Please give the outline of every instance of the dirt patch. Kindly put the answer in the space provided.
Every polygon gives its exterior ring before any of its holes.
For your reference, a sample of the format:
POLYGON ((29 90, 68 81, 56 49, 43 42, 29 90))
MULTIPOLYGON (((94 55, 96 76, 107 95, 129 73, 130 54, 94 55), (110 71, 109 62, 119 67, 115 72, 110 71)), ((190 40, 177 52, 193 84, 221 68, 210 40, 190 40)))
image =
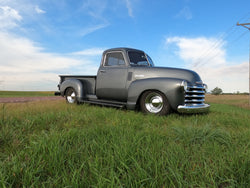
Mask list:
POLYGON ((65 98, 58 96, 49 96, 47 97, 6 97, 0 98, 0 103, 23 103, 27 102, 40 101, 58 100, 62 100, 65 98))

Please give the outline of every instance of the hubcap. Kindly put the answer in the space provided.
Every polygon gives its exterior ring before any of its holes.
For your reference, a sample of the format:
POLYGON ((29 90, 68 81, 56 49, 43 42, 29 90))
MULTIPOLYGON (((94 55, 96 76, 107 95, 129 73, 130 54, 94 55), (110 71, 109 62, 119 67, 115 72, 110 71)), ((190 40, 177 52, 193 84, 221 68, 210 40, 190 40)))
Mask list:
POLYGON ((74 91, 72 91, 70 95, 67 96, 67 101, 70 103, 75 103, 76 97, 76 95, 74 91))
POLYGON ((163 100, 162 96, 161 96, 157 93, 149 93, 151 94, 147 95, 145 102, 145 106, 148 111, 152 113, 157 113, 161 111, 163 107, 163 100))

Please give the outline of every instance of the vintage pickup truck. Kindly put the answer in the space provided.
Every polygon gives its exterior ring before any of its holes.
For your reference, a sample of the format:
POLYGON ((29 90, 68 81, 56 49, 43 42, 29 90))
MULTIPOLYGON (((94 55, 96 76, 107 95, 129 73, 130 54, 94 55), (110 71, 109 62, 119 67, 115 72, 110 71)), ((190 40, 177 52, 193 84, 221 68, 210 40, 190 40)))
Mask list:
POLYGON ((128 48, 113 48, 103 52, 102 60, 96 76, 82 76, 60 75, 59 91, 54 94, 65 97, 68 103, 88 103, 111 106, 129 109, 139 109, 143 112, 161 115, 168 115, 172 110, 181 113, 201 113, 208 112, 210 106, 204 103, 205 101, 206 86, 196 72, 190 70, 173 68, 155 67, 151 58, 144 52, 140 50, 128 48))

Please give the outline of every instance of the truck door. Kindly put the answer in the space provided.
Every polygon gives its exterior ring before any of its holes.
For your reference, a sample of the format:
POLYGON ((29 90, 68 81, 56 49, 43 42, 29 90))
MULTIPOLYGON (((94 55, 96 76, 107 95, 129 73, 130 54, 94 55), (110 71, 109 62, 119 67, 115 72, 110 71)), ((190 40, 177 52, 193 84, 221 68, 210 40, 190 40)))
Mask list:
POLYGON ((116 100, 122 101, 126 101, 127 97, 126 81, 127 81, 128 68, 126 65, 123 53, 120 51, 116 51, 112 52, 106 53, 105 57, 103 57, 103 61, 98 71, 97 77, 96 92, 97 97, 101 99, 116 100))

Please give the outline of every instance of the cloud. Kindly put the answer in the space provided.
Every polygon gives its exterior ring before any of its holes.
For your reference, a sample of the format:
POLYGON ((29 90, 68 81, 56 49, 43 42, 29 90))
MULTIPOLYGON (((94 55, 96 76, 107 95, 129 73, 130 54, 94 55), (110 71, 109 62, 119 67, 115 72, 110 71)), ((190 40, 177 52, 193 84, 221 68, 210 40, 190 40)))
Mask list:
POLYGON ((140 0, 124 0, 120 1, 110 0, 86 0, 88 1, 84 1, 83 6, 82 5, 83 10, 87 12, 87 14, 93 18, 107 22, 107 13, 118 14, 116 13, 121 14, 121 12, 116 10, 119 10, 119 8, 124 8, 124 4, 126 6, 127 12, 129 16, 129 17, 133 18, 134 16, 134 12, 133 8, 135 3, 139 1, 140 0))
POLYGON ((80 36, 84 37, 85 36, 96 31, 106 27, 109 26, 109 23, 104 23, 102 24, 95 25, 93 26, 87 27, 83 29, 79 32, 80 36))
POLYGON ((101 55, 105 49, 103 48, 92 48, 90 49, 84 50, 71 53, 73 55, 90 56, 94 56, 101 55))
POLYGON ((108 3, 107 2, 106 0, 87 0, 86 2, 85 0, 82 7, 84 11, 85 11, 92 17, 99 20, 104 20, 104 15, 103 17, 104 12, 107 8, 108 3))
POLYGON ((191 20, 193 17, 192 13, 189 7, 185 6, 187 7, 185 7, 179 11, 175 17, 178 18, 183 18, 187 20, 191 20))
POLYGON ((177 37, 170 37, 166 39, 166 43, 167 48, 171 48, 173 45, 177 47, 176 56, 182 59, 186 63, 186 67, 194 70, 198 72, 204 81, 208 84, 211 90, 217 86, 222 88, 224 92, 234 92, 238 91, 245 92, 248 90, 248 63, 244 62, 231 62, 226 59, 226 50, 224 46, 226 42, 220 39, 213 38, 199 37, 195 38, 177 37))
POLYGON ((133 18, 134 17, 132 5, 131 0, 125 0, 126 6, 128 11, 128 15, 133 18))
POLYGON ((86 14, 91 17, 90 18, 91 22, 90 26, 84 28, 80 30, 80 36, 85 36, 96 31, 104 28, 110 26, 109 16, 111 13, 113 17, 114 14, 121 14, 121 12, 116 10, 122 7, 123 9, 125 4, 127 9, 129 17, 134 17, 132 4, 135 3, 135 0, 125 0, 121 1, 109 0, 88 0, 83 2, 81 9, 86 14))
POLYGON ((206 65, 214 66, 223 65, 226 63, 225 58, 225 51, 223 47, 224 42, 219 40, 215 38, 210 38, 200 37, 194 38, 176 37, 166 38, 166 44, 169 45, 174 44, 178 46, 178 52, 177 52, 180 57, 190 64, 191 63, 193 67, 205 66, 206 65), (210 61, 209 60, 213 60, 214 61, 210 61), (208 60, 209 64, 207 64, 208 60), (215 65, 211 64, 215 63, 215 65))
POLYGON ((0 6, 0 29, 9 29, 17 26, 18 24, 16 23, 22 20, 22 17, 20 16, 18 11, 8 6, 0 6))
POLYGON ((35 6, 35 11, 39 14, 45 14, 47 12, 43 10, 38 7, 40 6, 35 6))
MULTIPOLYGON (((36 43, 26 38, 15 36, 9 33, 0 32, 0 55, 1 59, 0 66, 0 89, 11 90, 57 90, 56 86, 59 80, 58 74, 96 74, 97 66, 95 62, 94 62, 86 56, 81 57, 80 59, 72 55, 62 54, 56 54, 43 52, 43 48, 39 47, 36 43)), ((86 50, 86 52, 90 51, 92 50, 86 50)))

